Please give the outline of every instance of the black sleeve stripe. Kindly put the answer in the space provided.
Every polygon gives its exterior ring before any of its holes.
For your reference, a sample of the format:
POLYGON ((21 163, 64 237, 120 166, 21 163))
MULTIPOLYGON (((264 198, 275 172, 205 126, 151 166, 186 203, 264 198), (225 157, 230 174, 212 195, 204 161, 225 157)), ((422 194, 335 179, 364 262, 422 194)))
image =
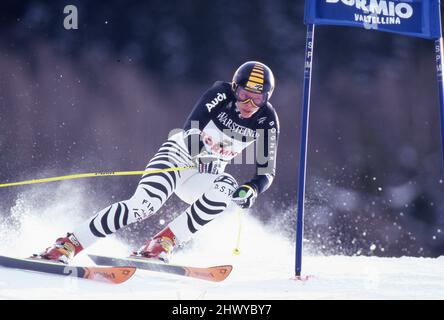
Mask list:
POLYGON ((104 231, 106 235, 111 235, 113 232, 109 229, 107 220, 112 207, 113 206, 110 206, 107 212, 102 216, 101 220, 101 224, 104 231))
POLYGON ((191 156, 188 154, 186 154, 179 150, 172 147, 161 147, 156 155, 159 154, 175 155, 179 157, 180 158, 185 160, 185 162, 191 161, 191 156))
POLYGON ((177 168, 177 164, 187 164, 191 162, 193 160, 184 157, 180 154, 179 153, 165 152, 161 152, 163 151, 159 152, 154 156, 150 162, 160 156, 169 158, 174 160, 172 164, 173 165, 177 168))
POLYGON ((168 172, 166 173, 157 173, 150 176, 154 177, 152 176, 158 176, 164 178, 166 180, 170 187, 171 192, 174 192, 176 186, 175 184, 175 180, 170 177, 172 176, 168 174, 168 172))
POLYGON ((151 159, 149 164, 151 164, 157 160, 161 159, 167 162, 171 163, 171 167, 175 167, 176 168, 180 166, 188 166, 191 164, 191 160, 189 160, 182 158, 178 155, 177 156, 170 153, 166 154, 167 153, 157 153, 156 156, 151 159))
MULTIPOLYGON (((174 185, 176 185, 177 174, 180 178, 180 175, 178 171, 166 171, 168 172, 163 172, 163 174, 170 175, 174 182, 174 185)), ((156 165, 166 163, 162 161, 164 160, 158 160, 151 164, 156 165)), ((149 173, 148 173, 143 176, 142 176, 141 180, 143 180, 148 177, 153 175, 155 174, 149 173)), ((152 167, 151 167, 150 169, 156 169, 152 167)))
POLYGON ((184 147, 180 145, 176 142, 173 140, 168 140, 167 142, 163 144, 163 146, 168 146, 172 147, 176 149, 185 155, 187 155, 189 158, 190 156, 188 152, 184 147))
POLYGON ((173 193, 175 189, 175 179, 174 174, 170 174, 170 172, 158 172, 156 173, 149 173, 142 177, 141 181, 142 181, 147 177, 151 178, 155 177, 159 177, 163 178, 167 182, 170 187, 170 189, 173 193))
POLYGON ((121 228, 120 223, 121 211, 122 207, 121 207, 120 203, 118 203, 118 207, 116 213, 114 217, 114 226, 116 231, 120 229, 121 228))
POLYGON ((150 163, 146 166, 145 170, 156 169, 170 169, 175 167, 174 164, 169 163, 171 162, 157 164, 154 166, 150 163))
MULTIPOLYGON (((145 171, 156 170, 160 170, 177 168, 176 164, 172 164, 170 159, 163 159, 159 158, 155 160, 152 159, 148 165, 145 169, 145 171)), ((170 173, 173 175, 177 175, 178 177, 182 177, 181 176, 180 170, 177 170, 173 171, 168 171, 165 173, 170 173)), ((152 174, 153 173, 147 173, 142 176, 142 180, 152 174)))
MULTIPOLYGON (((178 167, 174 166, 173 166, 170 160, 157 159, 156 161, 151 160, 147 167, 146 166, 145 171, 156 170, 173 169, 178 167)), ((143 179, 147 177, 152 174, 148 172, 142 176, 142 180, 143 179)), ((179 173, 179 171, 170 171, 168 172, 175 173, 179 173)))
POLYGON ((158 199, 161 203, 163 203, 163 199, 158 195, 151 192, 148 189, 144 188, 142 189, 152 198, 158 199))
POLYGON ((203 226, 211 221, 212 220, 205 220, 200 217, 197 213, 194 207, 194 204, 193 204, 190 209, 192 214, 192 216, 195 222, 202 226, 203 226))
POLYGON ((123 219, 123 226, 129 225, 128 224, 129 211, 127 206, 124 202, 123 205, 125 209, 123 219))
POLYGON ((140 182, 139 185, 147 185, 159 191, 163 192, 166 200, 169 196, 169 193, 166 187, 160 183, 156 182, 148 181, 144 182, 140 182))
POLYGON ((190 232, 194 234, 195 233, 198 231, 194 226, 192 222, 192 218, 190 216, 188 212, 187 214, 187 224, 190 231, 190 232))
POLYGON ((174 172, 166 172, 161 174, 164 175, 167 177, 171 177, 172 181, 172 182, 174 189, 171 190, 175 190, 176 188, 177 181, 176 178, 176 173, 174 172))
POLYGON ((211 215, 215 215, 220 213, 224 211, 224 209, 214 210, 210 209, 206 207, 198 200, 195 204, 199 210, 207 214, 211 215))
POLYGON ((217 202, 209 200, 204 194, 202 197, 203 202, 208 205, 214 207, 223 207, 225 209, 227 206, 227 204, 223 202, 217 202))
POLYGON ((106 236, 99 232, 96 227, 94 223, 96 218, 97 218, 97 216, 90 222, 89 227, 94 236, 102 238, 105 238, 106 236))

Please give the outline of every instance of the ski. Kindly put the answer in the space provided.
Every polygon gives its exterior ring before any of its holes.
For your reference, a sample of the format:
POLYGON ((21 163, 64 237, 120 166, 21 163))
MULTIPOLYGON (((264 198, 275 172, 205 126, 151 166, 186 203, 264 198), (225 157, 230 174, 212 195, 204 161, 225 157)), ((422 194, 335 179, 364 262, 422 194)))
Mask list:
POLYGON ((118 266, 126 266, 135 267, 139 269, 147 270, 156 272, 169 273, 177 275, 195 278, 209 281, 218 282, 225 280, 234 268, 230 265, 214 266, 205 268, 199 267, 193 267, 180 265, 166 264, 159 262, 149 261, 144 258, 133 257, 123 258, 117 258, 92 255, 88 255, 97 265, 118 266))
POLYGON ((4 256, 0 256, 0 266, 9 268, 53 274, 80 278, 117 284, 123 283, 132 277, 137 268, 124 266, 120 267, 84 267, 67 265, 60 263, 52 262, 34 258, 29 258, 23 259, 4 256))

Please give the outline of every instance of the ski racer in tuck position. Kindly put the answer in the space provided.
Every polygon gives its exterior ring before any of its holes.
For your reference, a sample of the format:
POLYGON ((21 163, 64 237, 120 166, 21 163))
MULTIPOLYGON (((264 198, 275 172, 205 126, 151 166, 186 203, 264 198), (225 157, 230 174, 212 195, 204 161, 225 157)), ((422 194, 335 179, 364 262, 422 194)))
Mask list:
POLYGON ((173 249, 191 239, 192 236, 208 223, 221 216, 232 201, 243 208, 251 208, 257 196, 269 188, 274 180, 279 130, 279 119, 269 100, 274 90, 275 82, 273 74, 269 67, 260 62, 250 61, 240 66, 235 73, 231 83, 219 81, 203 94, 187 119, 183 129, 170 136, 147 165, 146 170, 156 170, 192 166, 190 169, 147 174, 143 175, 133 196, 128 200, 117 202, 105 208, 63 237, 57 239, 55 243, 34 258, 67 263, 77 254, 98 240, 114 233, 125 226, 144 220, 157 212, 173 193, 190 205, 185 211, 172 221, 162 230, 147 241, 140 249, 133 253, 133 257, 152 259, 168 262, 173 249), (235 178, 224 171, 226 164, 254 142, 256 147, 256 175, 249 181, 239 186, 235 178))

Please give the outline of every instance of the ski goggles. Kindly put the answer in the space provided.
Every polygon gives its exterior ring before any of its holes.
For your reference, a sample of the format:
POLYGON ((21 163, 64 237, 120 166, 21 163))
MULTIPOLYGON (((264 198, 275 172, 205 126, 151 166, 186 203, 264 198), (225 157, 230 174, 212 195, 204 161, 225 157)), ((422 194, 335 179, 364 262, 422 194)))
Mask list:
POLYGON ((250 92, 239 86, 238 86, 235 91, 235 96, 239 103, 244 104, 251 103, 254 107, 259 108, 266 104, 267 100, 267 94, 262 94, 254 93, 250 92))

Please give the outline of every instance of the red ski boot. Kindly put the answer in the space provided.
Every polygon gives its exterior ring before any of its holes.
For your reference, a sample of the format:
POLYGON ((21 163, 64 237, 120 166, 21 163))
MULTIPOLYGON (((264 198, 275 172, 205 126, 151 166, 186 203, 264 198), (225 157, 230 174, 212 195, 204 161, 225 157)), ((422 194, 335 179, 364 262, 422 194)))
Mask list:
POLYGON ((134 252, 134 256, 163 261, 163 262, 168 263, 172 252, 176 245, 176 240, 175 236, 168 226, 161 231, 152 238, 148 240, 144 246, 137 252, 134 252))
POLYGON ((83 248, 77 239, 72 233, 68 233, 66 237, 57 239, 55 243, 52 247, 47 248, 44 252, 38 255, 34 255, 35 258, 39 258, 56 262, 61 262, 67 265, 71 259, 81 251, 83 250, 83 248))

